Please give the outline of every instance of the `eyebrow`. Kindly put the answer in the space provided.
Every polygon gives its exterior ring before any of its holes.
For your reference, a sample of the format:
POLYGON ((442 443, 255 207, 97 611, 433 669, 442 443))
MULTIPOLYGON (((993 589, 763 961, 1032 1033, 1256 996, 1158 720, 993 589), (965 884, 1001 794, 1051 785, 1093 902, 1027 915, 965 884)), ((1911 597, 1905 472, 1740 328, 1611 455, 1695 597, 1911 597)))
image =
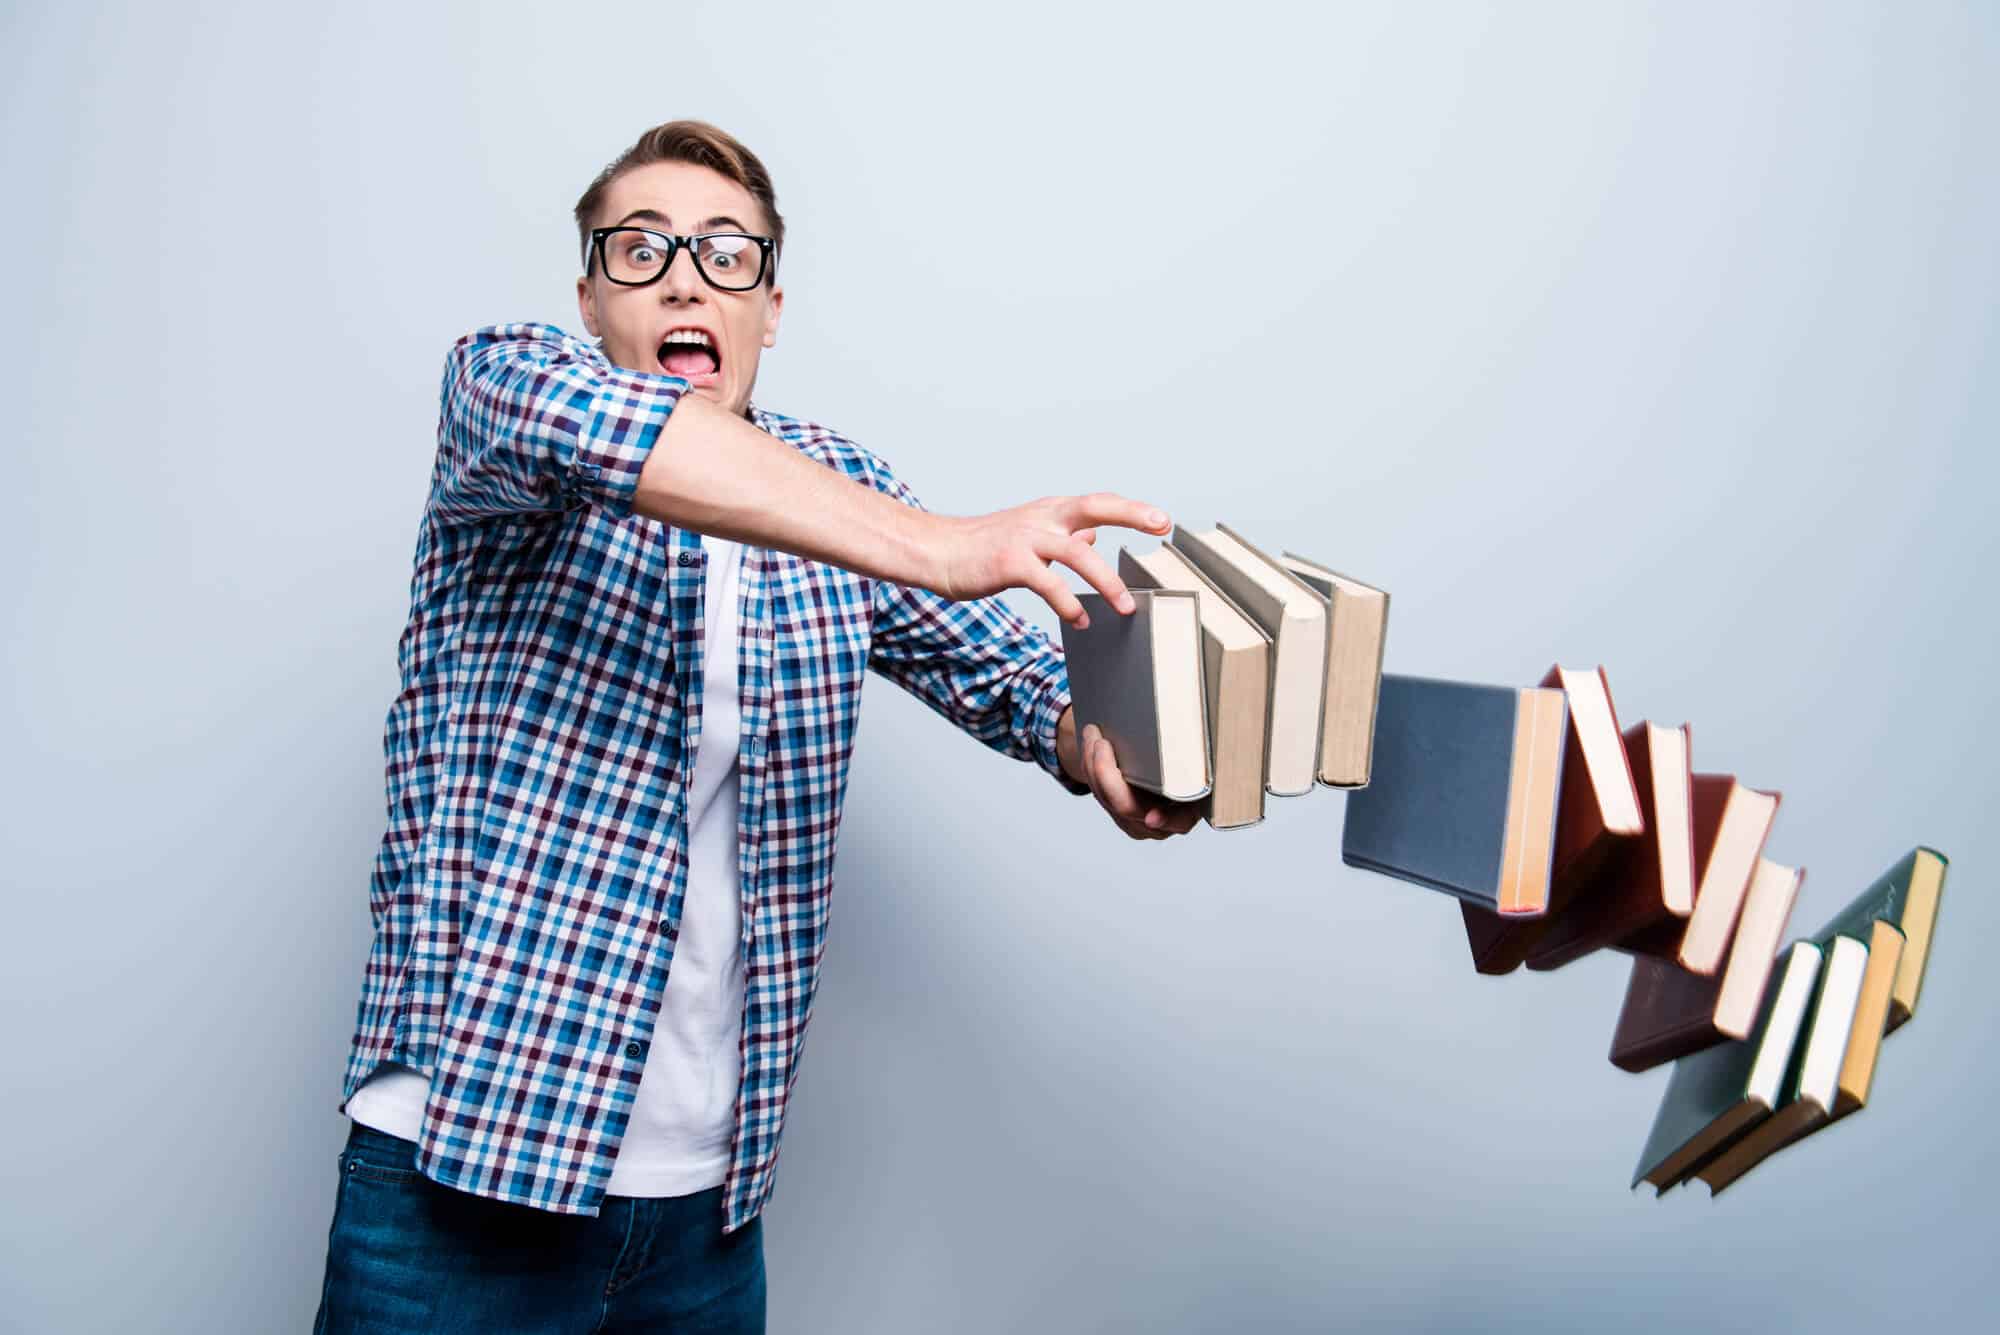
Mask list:
MULTIPOLYGON (((629 213, 613 226, 624 226, 636 220, 651 222, 664 227, 671 227, 671 220, 667 215, 649 208, 642 208, 629 213)), ((735 218, 725 215, 721 215, 705 219, 699 226, 703 231, 722 225, 726 225, 736 230, 748 232, 748 228, 735 218)))

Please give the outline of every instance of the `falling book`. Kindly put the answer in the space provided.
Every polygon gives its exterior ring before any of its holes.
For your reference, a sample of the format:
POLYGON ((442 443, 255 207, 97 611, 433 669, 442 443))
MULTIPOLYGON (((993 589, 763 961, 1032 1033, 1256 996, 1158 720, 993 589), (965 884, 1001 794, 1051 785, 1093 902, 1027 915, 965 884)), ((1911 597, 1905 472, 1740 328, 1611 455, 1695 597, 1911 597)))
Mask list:
POLYGON ((1328 637, 1317 777, 1322 784, 1338 787, 1366 786, 1368 779, 1390 595, 1286 550, 1277 563, 1326 600, 1328 637))
POLYGON ((1797 942, 1787 951, 1775 985, 1768 990, 1755 1026, 1744 1041, 1720 1045, 1681 1058, 1675 1065, 1631 1184, 1635 1189, 1642 1181, 1654 1185, 1661 1194, 1752 1126, 1766 1118, 1780 1101, 1783 1081, 1820 970, 1822 951, 1810 942, 1797 942))
POLYGON ((1610 1052, 1611 1063, 1635 1073, 1750 1033, 1767 985, 1774 958, 1803 880, 1804 872, 1760 858, 1726 967, 1712 975, 1692 974, 1671 961, 1642 956, 1635 960, 1610 1052))
POLYGON ((1686 723, 1675 729, 1643 721, 1623 733, 1645 826, 1640 836, 1622 846, 1584 894, 1553 919, 1526 955, 1530 969, 1549 970, 1643 933, 1672 930, 1676 947, 1682 925, 1691 911, 1695 896, 1695 862, 1692 835, 1691 774, 1691 733, 1686 723))
POLYGON ((1821 934, 1824 939, 1840 934, 1857 935, 1875 919, 1891 923, 1904 934, 1905 943, 1891 993, 1885 1031, 1892 1032, 1913 1015, 1923 979, 1949 859, 1935 849, 1915 847, 1831 920, 1821 934))
POLYGON ((1264 634, 1175 549, 1166 545, 1139 556, 1121 548, 1118 573, 1130 589, 1165 589, 1196 593, 1198 600, 1212 789, 1205 803, 1203 815, 1214 829, 1239 828, 1257 823, 1264 815, 1265 730, 1268 708, 1270 642, 1264 634))
POLYGON ((1567 710, 1561 690, 1491 686, 1383 674, 1370 785, 1349 793, 1341 853, 1345 863, 1440 890, 1498 913, 1531 915, 1546 912, 1555 837, 1556 806, 1568 729, 1567 710))
POLYGON ((1741 908, 1780 802, 1780 794, 1751 789, 1722 774, 1695 774, 1692 779, 1692 818, 1695 859, 1701 869, 1693 909, 1684 924, 1675 919, 1619 943, 1624 950, 1670 958, 1691 972, 1713 974, 1724 960, 1741 908))
POLYGON ((1835 1104, 1827 1120, 1835 1121, 1866 1106, 1891 1004, 1891 996, 1906 941, 1901 931, 1889 922, 1877 918, 1856 931, 1868 946, 1869 958, 1839 1078, 1835 1104))
POLYGON ((1860 942, 1841 935, 1824 951, 1824 963, 1804 1039, 1793 1051, 1779 1108, 1694 1172, 1716 1195, 1772 1154, 1827 1122, 1839 1098, 1841 1073, 1860 998, 1870 950, 1860 942))
POLYGON ((1535 958, 1547 933, 1559 931, 1565 919, 1589 905, 1600 892, 1599 875, 1620 848, 1643 832, 1644 818, 1604 670, 1550 668, 1539 685, 1562 690, 1568 706, 1569 728, 1560 789, 1548 915, 1534 919, 1506 919, 1465 902, 1460 907, 1476 970, 1490 974, 1510 973, 1525 958, 1535 958))
POLYGON ((1317 594, 1243 542, 1224 526, 1198 531, 1176 527, 1169 541, 1272 640, 1265 786, 1273 796, 1299 796, 1314 786, 1326 665, 1326 606, 1317 594))
POLYGON ((1110 743, 1120 771, 1131 784, 1176 801, 1198 800, 1210 791, 1198 601, 1194 593, 1164 590, 1134 590, 1135 612, 1125 616, 1112 609, 1100 593, 1078 593, 1089 620, 1088 630, 1061 624, 1077 731, 1094 722, 1110 743))

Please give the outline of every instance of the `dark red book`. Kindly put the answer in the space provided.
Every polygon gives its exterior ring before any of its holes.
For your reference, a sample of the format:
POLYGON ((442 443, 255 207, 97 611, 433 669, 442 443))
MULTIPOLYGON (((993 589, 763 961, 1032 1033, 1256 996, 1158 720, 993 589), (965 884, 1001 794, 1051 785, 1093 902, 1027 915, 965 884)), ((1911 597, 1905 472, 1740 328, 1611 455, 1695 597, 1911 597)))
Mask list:
POLYGON ((1475 967, 1481 973, 1504 974, 1518 967, 1546 929, 1597 886, 1599 874, 1623 845, 1643 832, 1645 820, 1603 667, 1585 671, 1554 666, 1538 685, 1563 689, 1571 720, 1560 785, 1548 913, 1533 919, 1507 918, 1462 900, 1461 911, 1475 967))
POLYGON ((1729 952, 1727 966, 1708 976, 1687 971, 1672 961, 1648 957, 1636 958, 1610 1050, 1610 1061, 1622 1069, 1635 1073, 1720 1043, 1747 1037, 1755 1023, 1804 872, 1759 858, 1742 911, 1741 928, 1729 952))
POLYGON ((1679 930, 1694 908, 1696 881, 1692 802, 1691 731, 1686 723, 1675 729, 1642 720, 1623 734, 1646 826, 1640 838, 1625 842, 1601 875, 1602 883, 1550 923, 1527 957, 1527 967, 1540 971, 1554 970, 1588 954, 1654 930, 1672 931, 1677 949, 1679 930))
POLYGON ((1668 919, 1617 942, 1617 948, 1629 953, 1666 959, 1693 973, 1714 974, 1726 957, 1742 906, 1781 800, 1781 794, 1747 788, 1729 775, 1696 773, 1691 780, 1694 861, 1699 871, 1694 906, 1687 920, 1668 919))

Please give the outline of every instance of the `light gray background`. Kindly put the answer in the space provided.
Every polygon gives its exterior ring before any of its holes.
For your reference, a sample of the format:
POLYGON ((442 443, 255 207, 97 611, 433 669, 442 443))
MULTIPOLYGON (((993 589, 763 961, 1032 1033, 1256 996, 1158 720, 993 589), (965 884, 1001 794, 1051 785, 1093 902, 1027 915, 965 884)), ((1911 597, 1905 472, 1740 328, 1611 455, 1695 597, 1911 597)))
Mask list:
POLYGON ((344 1127, 334 1108, 367 939, 366 882, 382 815, 380 746, 446 347, 478 324, 538 317, 575 329, 573 198, 645 126, 683 114, 716 120, 766 157, 791 226, 787 314, 758 401, 830 423, 887 456, 936 510, 982 512, 1051 492, 1112 488, 1318 556, 1394 591, 1390 669, 1525 683, 1554 660, 1606 664, 1624 717, 1693 722, 1698 762, 1786 794, 1771 852, 1810 871, 1796 921, 1809 928, 1916 840, 1956 859, 1921 1015, 1887 1046, 1871 1108, 1710 1203, 1699 1189, 1658 1203, 1624 1189, 1664 1081, 1604 1062, 1624 971, 1604 956, 1554 976, 1476 977, 1449 900, 1338 865, 1339 797, 1279 801, 1261 828, 1141 846, 1037 773, 989 754, 884 682, 872 682, 854 766, 826 973, 766 1228, 777 1332, 1639 1329, 1977 1329, 1993 1319, 1993 904, 1995 465, 2000 20, 1993 5, 1134 6, 1021 5, 833 13, 816 6, 67 6, 14 4, 3 15, 6 483, 0 490, 11 706, 0 745, 6 905, 0 1325, 27 1331, 278 1331, 311 1322, 344 1127))

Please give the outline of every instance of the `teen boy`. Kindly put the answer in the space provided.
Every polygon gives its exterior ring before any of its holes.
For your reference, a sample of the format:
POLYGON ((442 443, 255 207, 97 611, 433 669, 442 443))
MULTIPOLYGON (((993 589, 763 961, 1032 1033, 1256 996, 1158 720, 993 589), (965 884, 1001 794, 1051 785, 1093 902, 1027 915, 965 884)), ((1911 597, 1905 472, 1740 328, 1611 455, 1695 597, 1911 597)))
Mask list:
POLYGON ((905 687, 975 738, 1095 797, 1128 836, 1161 839, 1191 828, 1194 808, 1138 800, 1095 730, 1076 734, 1061 652, 991 595, 1031 588, 1068 621, 1083 611, 1055 566, 1067 566, 1126 612, 1130 595, 1092 545, 1101 524, 1165 533, 1167 516, 1119 495, 1053 496, 977 518, 930 515, 880 458, 829 429, 751 404, 759 358, 779 332, 784 225, 767 170, 743 145, 711 125, 682 121, 654 128, 607 168, 578 201, 580 319, 598 347, 535 323, 480 329, 453 347, 445 368, 436 466, 417 541, 409 619, 399 645, 402 686, 386 720, 387 824, 370 889, 376 936, 367 963, 342 1105, 353 1119, 328 1247, 320 1331, 761 1331, 765 1293, 760 1227, 824 948, 834 851, 862 682, 870 668, 905 687))

